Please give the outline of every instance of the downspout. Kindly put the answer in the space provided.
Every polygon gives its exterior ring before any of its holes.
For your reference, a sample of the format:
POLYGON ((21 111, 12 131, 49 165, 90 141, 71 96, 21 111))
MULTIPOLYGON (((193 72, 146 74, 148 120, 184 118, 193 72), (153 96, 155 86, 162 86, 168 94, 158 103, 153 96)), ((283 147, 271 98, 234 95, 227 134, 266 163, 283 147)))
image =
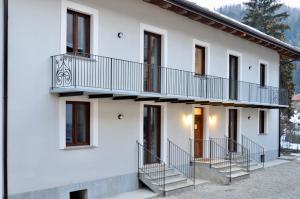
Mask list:
POLYGON ((3 139, 3 170, 3 199, 8 199, 8 164, 7 157, 8 151, 7 142, 8 132, 7 134, 8 128, 8 120, 7 122, 8 114, 8 110, 7 112, 8 106, 8 0, 3 0, 3 52, 3 139))

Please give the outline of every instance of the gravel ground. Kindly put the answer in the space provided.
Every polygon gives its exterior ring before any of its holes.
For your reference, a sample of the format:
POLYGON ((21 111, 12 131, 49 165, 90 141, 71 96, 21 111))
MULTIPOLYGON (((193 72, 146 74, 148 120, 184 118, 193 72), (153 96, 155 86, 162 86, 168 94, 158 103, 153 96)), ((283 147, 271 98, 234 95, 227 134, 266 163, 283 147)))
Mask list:
POLYGON ((245 179, 241 181, 235 182, 230 185, 219 185, 211 183, 199 186, 194 190, 167 197, 169 199, 237 199, 300 199, 300 160, 295 160, 295 161, 279 165, 259 171, 250 174, 250 178, 245 179))

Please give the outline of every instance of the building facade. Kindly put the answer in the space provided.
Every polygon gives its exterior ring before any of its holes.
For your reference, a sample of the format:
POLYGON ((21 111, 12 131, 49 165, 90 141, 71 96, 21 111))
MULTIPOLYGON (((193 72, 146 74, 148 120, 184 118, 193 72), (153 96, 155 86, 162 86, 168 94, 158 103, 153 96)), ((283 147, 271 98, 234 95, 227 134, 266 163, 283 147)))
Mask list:
POLYGON ((8 194, 11 199, 28 198, 60 199, 75 198, 71 193, 80 190, 85 190, 86 198, 99 198, 137 189, 139 185, 139 160, 137 142, 144 146, 148 152, 142 153, 144 163, 155 163, 158 159, 168 162, 168 139, 193 156, 206 156, 202 145, 190 144, 198 140, 208 140, 212 138, 228 138, 242 144, 243 136, 263 147, 265 161, 276 159, 278 155, 279 117, 279 108, 286 107, 286 91, 279 88, 279 65, 280 56, 299 56, 300 52, 293 48, 254 30, 248 29, 258 34, 257 38, 251 39, 251 32, 239 35, 243 27, 238 28, 228 22, 221 24, 217 17, 213 19, 208 17, 216 13, 196 13, 197 9, 202 9, 184 1, 156 1, 126 0, 122 1, 88 0, 29 0, 25 1, 9 0, 9 43, 8 54, 9 66, 8 141, 8 194))

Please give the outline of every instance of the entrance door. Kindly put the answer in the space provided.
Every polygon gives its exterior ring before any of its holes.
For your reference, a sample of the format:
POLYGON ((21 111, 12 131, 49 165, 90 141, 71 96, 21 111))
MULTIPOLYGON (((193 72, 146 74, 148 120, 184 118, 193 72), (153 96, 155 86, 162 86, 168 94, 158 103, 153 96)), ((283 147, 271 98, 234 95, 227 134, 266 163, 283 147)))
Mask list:
POLYGON ((228 147, 229 151, 236 152, 237 150, 237 118, 237 109, 229 109, 229 115, 228 138, 229 136, 228 147))
POLYGON ((156 34, 148 32, 144 32, 144 91, 149 92, 160 92, 160 81, 161 71, 160 73, 161 67, 161 35, 156 34))
POLYGON ((236 100, 237 100, 238 96, 238 57, 236 56, 230 55, 229 58, 229 99, 236 100))
POLYGON ((155 106, 145 105, 144 108, 144 132, 143 139, 144 137, 144 142, 143 144, 146 149, 144 152, 144 163, 146 164, 155 163, 159 163, 160 156, 161 152, 160 150, 161 136, 161 107, 159 106, 155 106))
POLYGON ((195 108, 194 111, 194 154, 195 158, 202 158, 203 156, 203 123, 204 109, 202 108, 195 108))

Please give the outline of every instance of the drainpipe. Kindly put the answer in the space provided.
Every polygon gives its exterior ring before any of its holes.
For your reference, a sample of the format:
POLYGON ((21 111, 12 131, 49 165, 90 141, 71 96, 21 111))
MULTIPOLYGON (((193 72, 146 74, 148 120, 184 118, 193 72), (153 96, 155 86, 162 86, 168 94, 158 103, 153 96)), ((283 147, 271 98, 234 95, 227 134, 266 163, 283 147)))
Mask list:
POLYGON ((7 156, 8 152, 7 141, 7 129, 8 124, 7 119, 8 114, 7 110, 8 104, 8 0, 3 0, 3 52, 3 139, 3 170, 3 199, 8 199, 8 176, 7 172, 8 168, 7 156))

